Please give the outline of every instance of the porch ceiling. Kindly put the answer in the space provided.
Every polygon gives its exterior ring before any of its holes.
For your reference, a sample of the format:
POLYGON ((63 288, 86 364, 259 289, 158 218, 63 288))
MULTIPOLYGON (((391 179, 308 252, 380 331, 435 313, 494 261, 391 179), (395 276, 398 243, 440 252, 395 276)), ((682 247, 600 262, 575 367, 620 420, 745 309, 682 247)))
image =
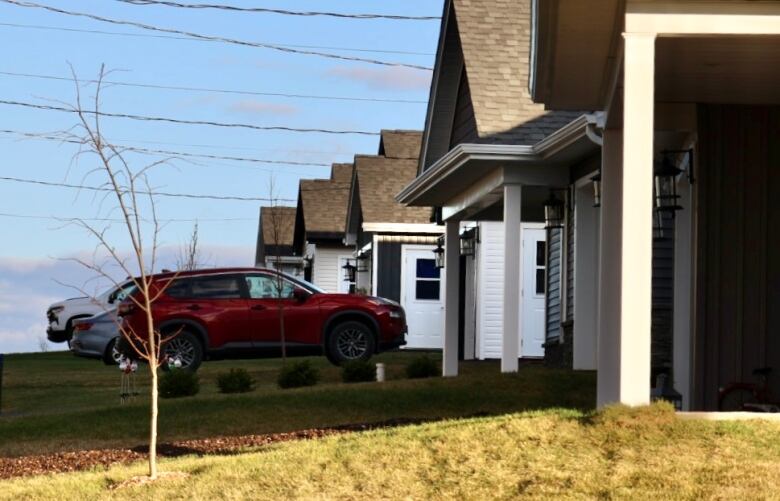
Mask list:
POLYGON ((780 104, 780 36, 745 36, 731 37, 659 38, 657 44, 656 92, 658 101, 743 104, 780 104))

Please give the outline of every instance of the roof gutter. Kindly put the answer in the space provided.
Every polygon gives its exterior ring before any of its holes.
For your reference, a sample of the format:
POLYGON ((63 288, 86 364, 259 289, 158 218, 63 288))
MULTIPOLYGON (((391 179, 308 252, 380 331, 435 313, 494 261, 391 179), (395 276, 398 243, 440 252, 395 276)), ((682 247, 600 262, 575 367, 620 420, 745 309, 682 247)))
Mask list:
POLYGON ((505 164, 511 163, 543 164, 556 162, 559 155, 588 134, 588 126, 596 122, 595 115, 583 115, 568 124, 534 145, 461 144, 456 146, 408 185, 395 198, 400 204, 413 205, 418 198, 433 189, 443 180, 456 175, 465 164, 475 161, 487 161, 505 164))

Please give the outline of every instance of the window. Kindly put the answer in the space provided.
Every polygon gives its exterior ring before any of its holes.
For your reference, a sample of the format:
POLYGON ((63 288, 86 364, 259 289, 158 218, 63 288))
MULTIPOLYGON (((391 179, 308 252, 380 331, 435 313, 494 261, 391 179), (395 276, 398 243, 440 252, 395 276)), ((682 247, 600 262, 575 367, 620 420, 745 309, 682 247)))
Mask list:
POLYGON ((546 251, 547 245, 546 241, 537 241, 536 250, 536 261, 535 259, 536 266, 535 287, 537 295, 544 295, 546 291, 546 269, 545 265, 546 261, 546 251))
POLYGON ((418 300, 440 300, 440 276, 441 270, 435 266, 435 259, 416 259, 416 266, 415 297, 418 300))
POLYGON ((178 279, 166 287, 165 292, 166 295, 173 298, 186 298, 191 297, 190 286, 191 280, 187 279, 178 279))
POLYGON ((236 275, 217 275, 213 276, 206 276, 193 279, 191 285, 191 293, 190 297, 194 298, 211 299, 241 299, 241 293, 238 281, 236 275))
POLYGON ((293 296, 293 292, 295 288, 294 284, 286 280, 267 275, 254 275, 245 277, 250 299, 276 299, 280 297, 285 298, 289 298, 293 296))

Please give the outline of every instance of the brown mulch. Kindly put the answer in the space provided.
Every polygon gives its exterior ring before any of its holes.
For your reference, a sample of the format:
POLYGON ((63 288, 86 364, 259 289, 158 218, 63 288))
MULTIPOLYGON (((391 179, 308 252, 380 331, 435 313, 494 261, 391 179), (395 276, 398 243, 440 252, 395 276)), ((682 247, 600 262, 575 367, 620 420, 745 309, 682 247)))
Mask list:
MULTIPOLYGON (((174 457, 188 455, 219 455, 234 454, 245 448, 256 448, 275 443, 297 440, 314 439, 340 434, 421 423, 426 420, 412 419, 396 419, 377 423, 348 425, 290 432, 259 435, 233 436, 182 441, 158 444, 158 455, 162 457, 174 457)), ((16 457, 0 457, 0 480, 23 476, 72 472, 129 463, 147 459, 147 446, 139 446, 131 449, 112 449, 86 450, 40 455, 16 457)))

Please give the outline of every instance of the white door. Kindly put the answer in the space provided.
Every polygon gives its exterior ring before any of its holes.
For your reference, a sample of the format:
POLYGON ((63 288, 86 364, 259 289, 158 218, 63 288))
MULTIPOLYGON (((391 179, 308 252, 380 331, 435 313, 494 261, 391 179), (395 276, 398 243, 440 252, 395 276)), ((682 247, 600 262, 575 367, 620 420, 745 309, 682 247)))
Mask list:
POLYGON ((408 331, 406 348, 423 348, 442 349, 444 280, 440 269, 436 268, 433 251, 433 247, 405 246, 402 249, 402 305, 406 311, 408 331))
POLYGON ((521 353, 521 357, 544 357, 543 343, 545 342, 545 300, 546 278, 545 268, 546 258, 546 229, 522 226, 522 246, 523 288, 522 298, 521 353))

